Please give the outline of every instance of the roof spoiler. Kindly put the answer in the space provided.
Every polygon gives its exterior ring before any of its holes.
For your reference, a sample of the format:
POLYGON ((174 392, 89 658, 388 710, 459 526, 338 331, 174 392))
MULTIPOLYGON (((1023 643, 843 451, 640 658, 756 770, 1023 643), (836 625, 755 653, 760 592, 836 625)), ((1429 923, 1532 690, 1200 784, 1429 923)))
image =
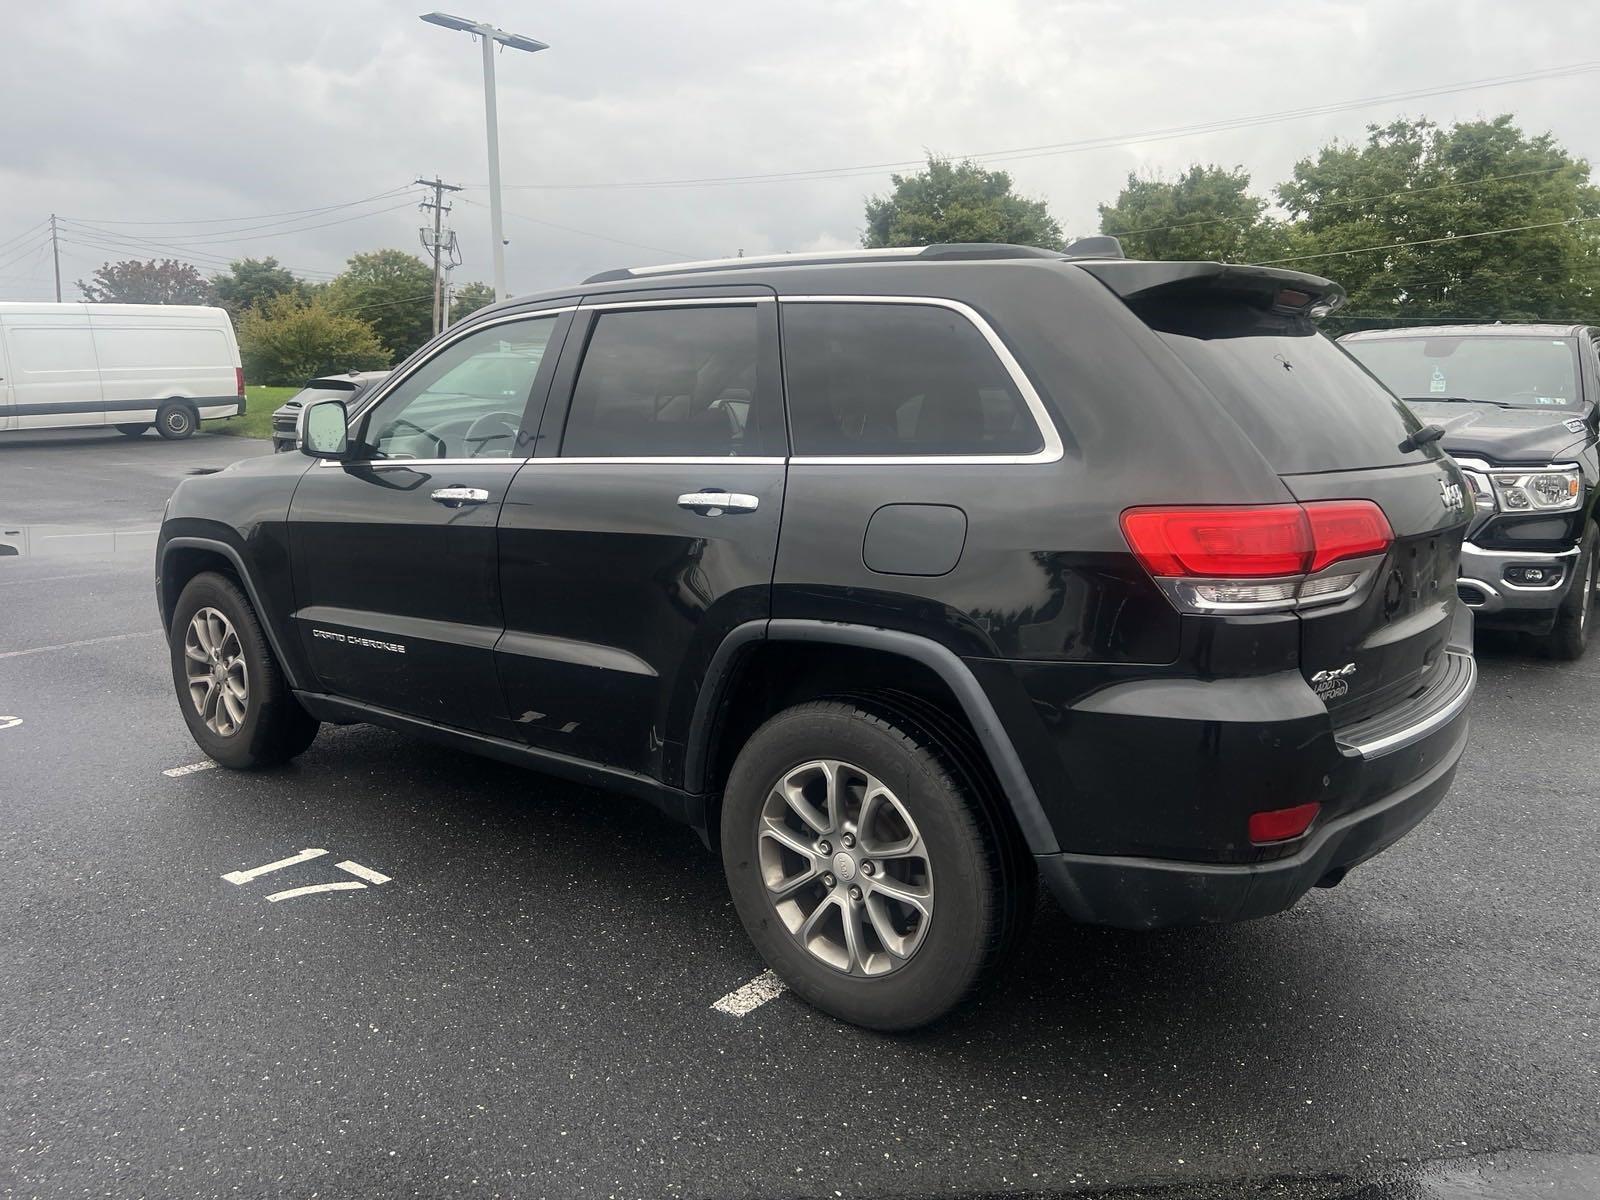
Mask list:
POLYGON ((1342 287, 1327 278, 1266 266, 1220 264, 1215 262, 1166 262, 1125 260, 1082 263, 1080 268, 1093 275, 1130 305, 1180 298, 1187 300, 1227 299, 1244 300, 1279 313, 1321 318, 1336 310, 1347 298, 1342 287))
POLYGON ((1119 239, 1109 235, 1097 235, 1079 238, 1066 247, 1063 253, 1069 258, 1094 258, 1122 260, 1126 257, 1119 239))

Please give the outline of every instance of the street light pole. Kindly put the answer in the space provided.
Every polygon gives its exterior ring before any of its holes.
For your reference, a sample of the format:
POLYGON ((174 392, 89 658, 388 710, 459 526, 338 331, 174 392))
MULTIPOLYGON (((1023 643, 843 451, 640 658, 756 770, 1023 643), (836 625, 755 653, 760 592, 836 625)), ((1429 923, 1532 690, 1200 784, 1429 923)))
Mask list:
POLYGON ((496 88, 494 53, 496 46, 506 46, 532 53, 549 48, 546 44, 521 35, 508 33, 493 26, 440 12, 421 15, 424 22, 471 33, 482 41, 485 100, 494 288, 497 300, 507 299, 509 295, 505 279, 503 221, 501 197, 496 88))
POLYGON ((484 76, 488 171, 493 271, 493 283, 497 302, 509 298, 506 283, 499 152, 495 66, 496 41, 486 34, 481 37, 484 76))

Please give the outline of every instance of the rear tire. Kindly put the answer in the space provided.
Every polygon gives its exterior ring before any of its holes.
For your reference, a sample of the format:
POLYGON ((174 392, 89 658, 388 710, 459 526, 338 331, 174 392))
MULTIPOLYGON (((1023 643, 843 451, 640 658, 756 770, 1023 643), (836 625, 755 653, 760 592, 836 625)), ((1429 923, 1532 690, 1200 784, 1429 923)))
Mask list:
POLYGON ((1011 868, 1007 833, 964 781, 955 760, 923 729, 850 702, 824 699, 785 709, 762 725, 742 748, 725 787, 720 830, 724 866, 736 910, 758 952, 796 994, 824 1012, 857 1025, 898 1032, 931 1024, 971 999, 997 974, 1026 926, 1022 916, 1033 899, 1032 880, 1022 881, 1011 868), (784 798, 801 796, 809 816, 784 798), (837 807, 818 797, 839 796, 837 807), (774 832, 772 819, 788 824, 774 832))
POLYGON ((138 437, 151 427, 148 423, 138 423, 136 424, 120 424, 116 425, 116 429, 125 436, 132 437, 138 437))
POLYGON ((198 425, 198 416, 196 410, 188 404, 179 402, 169 402, 158 411, 156 425, 160 437, 169 440, 183 440, 192 436, 198 425))
POLYGON ((194 576, 180 594, 168 633, 170 664, 182 715, 200 749, 219 764, 238 770, 280 765, 304 751, 314 739, 320 725, 297 703, 274 657, 255 612, 239 586, 230 577, 213 571, 194 576))
POLYGON ((1600 569, 1600 534, 1591 522, 1586 528, 1581 551, 1573 565, 1574 579, 1558 611, 1554 627, 1541 641, 1546 654, 1551 658, 1563 661, 1577 661, 1585 653, 1593 620, 1597 573, 1600 569))

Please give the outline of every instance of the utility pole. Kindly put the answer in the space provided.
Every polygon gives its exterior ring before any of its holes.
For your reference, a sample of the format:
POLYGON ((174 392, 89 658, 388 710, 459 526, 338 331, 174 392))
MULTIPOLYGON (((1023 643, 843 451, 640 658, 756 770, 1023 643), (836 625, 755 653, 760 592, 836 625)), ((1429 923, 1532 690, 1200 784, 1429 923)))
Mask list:
POLYGON ((62 301, 59 256, 59 246, 56 216, 53 212, 50 216, 50 233, 54 266, 55 288, 55 297, 57 304, 62 301))
POLYGON ((423 247, 431 252, 433 264, 433 307, 432 330, 434 334, 440 333, 448 321, 440 321, 443 311, 441 297, 442 257, 448 252, 453 253, 455 249, 455 236, 453 231, 441 230, 442 215, 452 208, 443 202, 443 192, 460 192, 460 186, 446 184, 437 176, 431 180, 419 178, 413 182, 433 190, 432 202, 425 199, 418 207, 423 210, 433 210, 433 224, 430 238, 427 228, 420 231, 423 247))

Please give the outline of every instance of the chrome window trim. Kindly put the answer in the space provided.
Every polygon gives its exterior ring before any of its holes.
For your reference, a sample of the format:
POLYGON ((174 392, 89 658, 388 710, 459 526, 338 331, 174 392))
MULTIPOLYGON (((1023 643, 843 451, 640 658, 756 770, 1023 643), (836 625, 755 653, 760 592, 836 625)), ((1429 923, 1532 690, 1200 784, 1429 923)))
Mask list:
POLYGON ((687 465, 714 467, 742 465, 783 466, 792 460, 779 456, 723 456, 622 456, 540 457, 527 460, 532 465, 687 465))
POLYGON ((319 460, 318 465, 325 468, 360 467, 370 469, 458 466, 512 465, 521 466, 532 460, 524 457, 484 458, 410 459, 405 458, 361 460, 319 460))
POLYGON ((776 297, 770 294, 752 295, 690 297, 665 299, 607 300, 596 303, 582 302, 578 307, 585 311, 597 312, 658 307, 739 307, 775 302, 776 297))
POLYGON ((1028 455, 900 455, 820 456, 792 455, 788 461, 795 466, 850 466, 1014 465, 1056 463, 1064 457, 1064 448, 1058 431, 1035 388, 1010 350, 982 315, 965 303, 944 297, 852 294, 848 295, 785 295, 778 298, 780 304, 806 303, 915 305, 943 308, 958 313, 970 322, 989 346, 1024 399, 1043 441, 1043 449, 1028 455))

